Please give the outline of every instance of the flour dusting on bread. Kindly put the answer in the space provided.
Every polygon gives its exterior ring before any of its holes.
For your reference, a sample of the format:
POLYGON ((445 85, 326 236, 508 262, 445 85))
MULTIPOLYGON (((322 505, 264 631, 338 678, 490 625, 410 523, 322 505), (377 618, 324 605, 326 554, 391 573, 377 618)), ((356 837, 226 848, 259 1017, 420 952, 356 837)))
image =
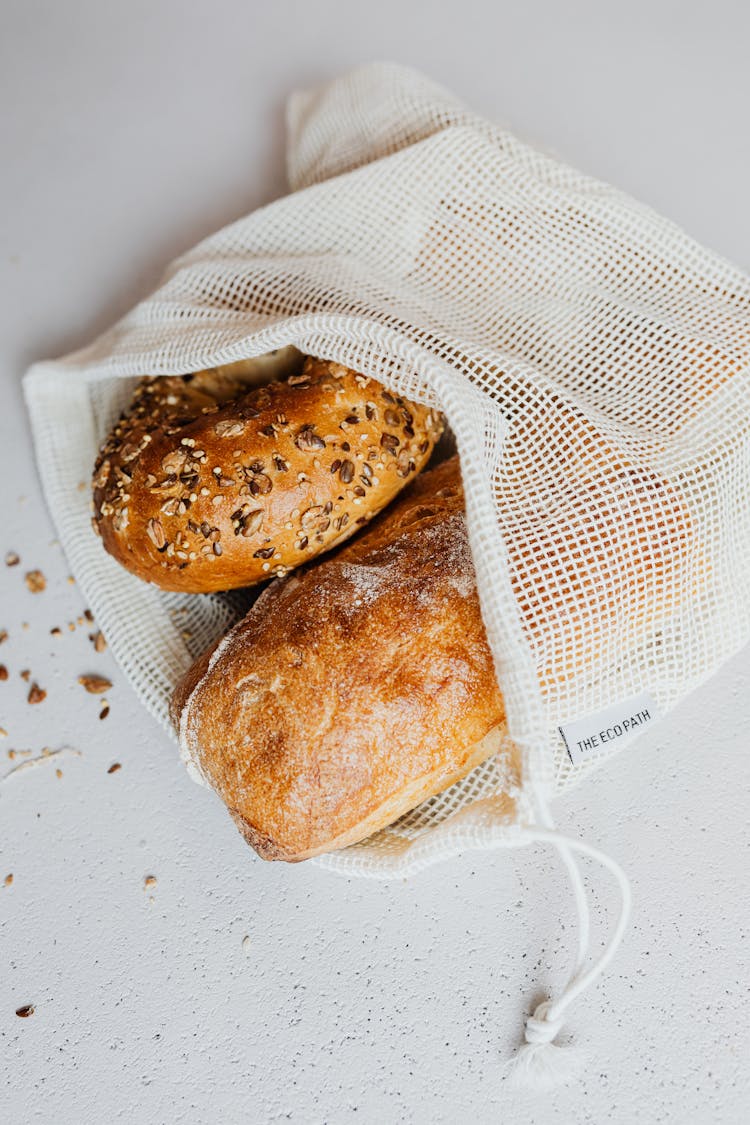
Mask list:
POLYGON ((483 626, 465 520, 458 464, 456 458, 421 476, 404 495, 345 548, 271 584, 241 622, 195 666, 175 698, 183 755, 221 795, 246 839, 265 857, 296 860, 357 841, 453 783, 492 751, 493 740, 485 738, 505 717, 483 626))

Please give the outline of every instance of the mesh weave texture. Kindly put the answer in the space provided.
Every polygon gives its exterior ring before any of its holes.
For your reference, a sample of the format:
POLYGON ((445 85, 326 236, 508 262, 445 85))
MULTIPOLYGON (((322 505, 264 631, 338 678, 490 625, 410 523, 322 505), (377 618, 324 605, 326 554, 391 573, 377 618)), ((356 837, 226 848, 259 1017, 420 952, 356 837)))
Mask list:
POLYGON ((522 754, 522 785, 511 791, 502 760, 491 762, 372 840, 321 861, 357 875, 399 875, 466 847, 492 846, 529 816, 533 791, 560 792, 591 767, 570 763, 557 726, 647 690, 666 712, 745 643, 750 635, 750 281, 648 208, 529 146, 473 113, 442 89, 406 68, 376 63, 317 90, 293 95, 288 110, 290 195, 228 226, 173 263, 158 290, 91 346, 60 361, 34 365, 25 386, 44 491, 72 568, 134 690, 167 728, 168 693, 198 651, 227 629, 244 607, 242 597, 163 594, 130 576, 105 554, 90 528, 87 483, 99 443, 128 398, 135 375, 186 373, 293 344, 305 352, 346 364, 446 413, 462 460, 469 530, 485 622, 507 708, 507 731, 522 754))

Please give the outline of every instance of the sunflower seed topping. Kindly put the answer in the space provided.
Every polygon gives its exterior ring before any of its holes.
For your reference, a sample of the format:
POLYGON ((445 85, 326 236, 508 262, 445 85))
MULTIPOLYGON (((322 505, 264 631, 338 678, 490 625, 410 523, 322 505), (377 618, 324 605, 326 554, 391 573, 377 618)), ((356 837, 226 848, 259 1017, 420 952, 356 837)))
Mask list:
POLYGON ((302 528, 308 532, 321 533, 327 530, 330 525, 330 519, 323 506, 318 505, 311 507, 304 512, 301 517, 302 528))
POLYGON ((249 537, 257 533, 262 527, 264 517, 264 513, 263 509, 256 509, 242 516, 240 520, 240 525, 238 531, 243 537, 249 537))
POLYGON ((326 448, 325 441, 315 433, 312 426, 306 424, 299 432, 295 440, 296 446, 301 450, 307 452, 324 449, 326 448))
POLYGON ((220 437, 233 437, 241 435, 245 429, 244 421, 232 419, 224 419, 215 423, 213 428, 216 435, 220 437))
POLYGON ((250 479, 249 484, 250 492, 254 495, 263 495, 269 493, 274 486, 270 477, 263 473, 257 473, 250 479))
POLYGON ((148 522, 147 527, 147 534, 155 546, 159 549, 163 548, 166 543, 166 539, 162 525, 159 519, 155 518, 151 518, 148 522))

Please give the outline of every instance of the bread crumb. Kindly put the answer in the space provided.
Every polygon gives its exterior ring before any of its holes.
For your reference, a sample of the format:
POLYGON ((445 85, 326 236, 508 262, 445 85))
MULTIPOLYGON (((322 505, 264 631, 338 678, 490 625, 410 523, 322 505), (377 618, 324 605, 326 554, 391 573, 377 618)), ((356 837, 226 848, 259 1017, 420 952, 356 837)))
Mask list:
POLYGON ((27 698, 28 704, 34 704, 41 703, 46 698, 47 694, 46 690, 39 687, 37 683, 33 681, 27 698))
POLYGON ((4 886, 11 886, 13 882, 14 878, 13 874, 10 873, 5 876, 4 882, 4 886))
POLYGON ((96 633, 90 635, 89 638, 93 645, 94 649, 97 653, 101 653, 106 650, 107 644, 105 639, 101 631, 97 631, 96 633))
POLYGON ((8 638, 8 634, 7 630, 3 629, 0 632, 0 644, 4 643, 8 638))
POLYGON ((46 579, 41 570, 36 569, 26 573, 25 580, 27 587, 32 593, 38 593, 44 591, 46 587, 46 579))
POLYGON ((0 681, 6 681, 8 678, 8 671, 5 665, 0 664, 0 681))
POLYGON ((15 1015, 21 1018, 26 1018, 34 1014, 35 1008, 34 1004, 29 1004, 16 1009, 15 1015))
POLYGON ((29 669, 25 669, 20 672, 20 677, 26 682, 30 680, 31 673, 29 669))
POLYGON ((78 677, 78 683, 82 685, 89 694, 102 694, 112 687, 112 682, 101 676, 95 675, 84 675, 78 677))
POLYGON ((5 564, 10 567, 18 565, 20 561, 20 557, 17 553, 13 551, 8 551, 5 556, 5 564))
POLYGON ((152 875, 148 875, 144 877, 144 888, 150 888, 155 886, 157 882, 156 876, 152 875))
POLYGON ((63 773, 61 769, 57 768, 55 772, 58 778, 62 778, 63 777, 63 773))
POLYGON ((2 727, 0 727, 0 738, 8 737, 8 733, 6 729, 2 727))

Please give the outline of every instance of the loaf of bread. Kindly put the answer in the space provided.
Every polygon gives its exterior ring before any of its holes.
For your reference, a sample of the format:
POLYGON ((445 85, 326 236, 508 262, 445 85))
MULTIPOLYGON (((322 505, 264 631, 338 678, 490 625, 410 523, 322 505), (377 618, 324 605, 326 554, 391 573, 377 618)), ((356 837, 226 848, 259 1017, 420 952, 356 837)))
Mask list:
POLYGON ((463 510, 463 495, 456 457, 419 477, 408 491, 363 533, 336 553, 267 587, 243 621, 192 668, 174 694, 172 714, 185 754, 219 793, 247 841, 266 859, 300 860, 359 841, 455 782, 497 749, 494 733, 505 714, 481 617, 463 510))
POLYGON ((166 590, 198 593, 247 586, 284 573, 348 538, 393 499, 426 463, 443 428, 438 413, 398 397, 377 382, 334 363, 307 358, 301 371, 285 380, 248 388, 244 363, 189 375, 145 378, 138 385, 131 408, 117 423, 98 456, 94 474, 94 527, 108 552, 132 573, 166 590))

